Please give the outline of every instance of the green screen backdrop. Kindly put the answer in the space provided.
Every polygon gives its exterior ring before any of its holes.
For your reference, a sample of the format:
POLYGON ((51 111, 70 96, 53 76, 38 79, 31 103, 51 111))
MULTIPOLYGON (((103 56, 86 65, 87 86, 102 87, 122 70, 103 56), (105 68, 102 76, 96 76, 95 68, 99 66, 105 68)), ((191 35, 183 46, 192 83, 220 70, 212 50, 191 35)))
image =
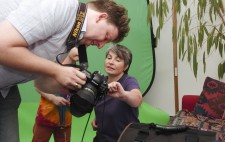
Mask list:
MULTIPOLYGON (((149 25, 147 23, 147 0, 114 0, 117 2, 125 6, 128 10, 129 17, 131 18, 129 35, 120 44, 127 46, 132 51, 133 55, 133 60, 129 72, 130 75, 135 77, 138 81, 143 95, 147 93, 153 83, 155 63, 154 62, 154 50, 151 44, 151 33, 149 25)), ((22 103, 19 109, 20 133, 20 140, 25 142, 27 141, 31 141, 33 135, 32 130, 40 98, 40 96, 34 89, 32 80, 30 82, 18 85, 19 87, 22 99, 22 103)), ((92 73, 97 70, 100 71, 106 75, 103 69, 106 49, 112 44, 107 44, 102 50, 92 46, 87 48, 89 66, 88 70, 92 72, 92 73)), ((83 116, 85 117, 79 118, 73 117, 72 135, 71 140, 73 142, 80 142, 83 132, 84 128, 86 124, 88 115, 83 116)), ((88 142, 92 140, 95 133, 92 129, 89 123, 85 137, 84 142, 88 142)), ((152 115, 152 109, 147 108, 151 113, 150 115, 149 113, 150 119, 146 113, 140 113, 140 117, 141 119, 144 115, 148 121, 155 122, 160 119, 153 114, 152 115)), ((157 115, 162 114, 157 111, 157 115)), ((81 1, 85 2, 88 0, 83 0, 81 1)), ((53 142, 53 138, 52 138, 50 142, 53 142)), ((90 120, 92 120, 93 114, 90 120)))
MULTIPOLYGON (((125 6, 128 10, 129 17, 131 18, 130 25, 130 30, 129 34, 120 44, 127 46, 132 51, 133 55, 133 60, 129 72, 129 74, 135 77, 138 81, 143 95, 145 95, 150 88, 154 77, 154 53, 151 43, 151 34, 150 27, 147 23, 147 4, 146 0, 117 0, 115 1, 125 6)), ((89 67, 88 70, 92 72, 96 70, 100 71, 105 74, 103 67, 104 63, 105 53, 107 49, 111 44, 106 44, 101 50, 93 46, 88 47, 87 50, 89 67)), ((34 90, 32 81, 24 84, 19 85, 22 98, 23 96, 23 101, 34 101, 39 100, 40 95, 33 95, 37 94, 34 90)), ((88 0, 83 0, 84 3, 88 0)))

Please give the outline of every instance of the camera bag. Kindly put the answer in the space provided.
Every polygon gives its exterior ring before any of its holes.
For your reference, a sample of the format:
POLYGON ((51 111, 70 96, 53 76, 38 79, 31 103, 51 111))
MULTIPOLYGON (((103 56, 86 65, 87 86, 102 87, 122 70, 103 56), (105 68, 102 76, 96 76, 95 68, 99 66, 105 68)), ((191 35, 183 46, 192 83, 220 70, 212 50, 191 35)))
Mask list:
POLYGON ((158 125, 162 127, 158 128, 156 127, 152 127, 152 122, 151 124, 139 123, 131 123, 124 129, 120 136, 118 140, 118 142, 212 142, 216 140, 216 133, 214 132, 208 131, 204 131, 187 127, 186 128, 182 126, 164 126, 158 125))

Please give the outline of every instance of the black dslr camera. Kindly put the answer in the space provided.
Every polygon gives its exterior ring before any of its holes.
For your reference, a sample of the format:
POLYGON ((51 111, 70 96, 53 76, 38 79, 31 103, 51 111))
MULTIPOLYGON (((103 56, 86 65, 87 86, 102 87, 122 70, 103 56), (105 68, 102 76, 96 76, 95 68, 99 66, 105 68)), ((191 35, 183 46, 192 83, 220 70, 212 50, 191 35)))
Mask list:
POLYGON ((80 117, 86 114, 91 112, 97 100, 99 100, 102 96, 106 94, 108 90, 108 85, 106 80, 103 74, 98 71, 96 71, 92 74, 88 71, 87 70, 83 70, 84 73, 86 74, 87 78, 86 84, 80 89, 77 91, 72 90, 70 91, 72 95, 71 94, 70 101, 70 110, 71 114, 77 117, 80 117))
POLYGON ((90 113, 92 110, 97 101, 98 100, 104 95, 106 94, 108 90, 108 86, 106 78, 103 74, 98 71, 91 73, 87 70, 88 66, 87 56, 86 52, 86 48, 85 45, 81 45, 78 48, 79 58, 80 66, 79 67, 83 73, 87 76, 87 80, 85 85, 80 89, 75 91, 76 90, 70 90, 71 95, 72 94, 70 98, 70 110, 71 114, 77 117, 80 117, 86 114, 86 113, 90 113))

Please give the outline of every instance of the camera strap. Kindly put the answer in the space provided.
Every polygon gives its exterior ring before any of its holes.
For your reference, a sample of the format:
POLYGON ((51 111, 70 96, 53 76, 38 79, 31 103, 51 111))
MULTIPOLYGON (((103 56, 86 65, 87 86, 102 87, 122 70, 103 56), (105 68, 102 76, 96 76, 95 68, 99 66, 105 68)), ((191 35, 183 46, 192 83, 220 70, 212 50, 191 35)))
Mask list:
POLYGON ((86 46, 84 45, 79 45, 78 47, 79 61, 80 65, 82 69, 83 70, 88 68, 88 61, 87 57, 86 46))
POLYGON ((70 33, 67 38, 66 43, 67 48, 67 52, 71 50, 71 49, 77 45, 81 31, 86 15, 87 9, 87 7, 85 3, 79 3, 79 6, 77 12, 75 21, 71 31, 70 32, 70 33))

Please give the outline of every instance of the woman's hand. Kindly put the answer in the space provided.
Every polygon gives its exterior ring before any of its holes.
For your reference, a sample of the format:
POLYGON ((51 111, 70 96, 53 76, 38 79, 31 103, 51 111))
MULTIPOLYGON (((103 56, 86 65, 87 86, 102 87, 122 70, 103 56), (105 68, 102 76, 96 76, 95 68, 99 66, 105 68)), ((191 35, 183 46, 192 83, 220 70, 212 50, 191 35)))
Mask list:
POLYGON ((142 100, 142 95, 139 89, 133 89, 129 91, 126 91, 124 90, 122 85, 118 82, 110 82, 112 83, 108 84, 108 88, 109 90, 108 95, 112 97, 116 98, 127 103, 128 104, 132 107, 137 107, 141 104, 142 100))
POLYGON ((119 82, 112 82, 109 84, 108 85, 109 92, 108 95, 115 98, 122 99, 125 97, 126 97, 126 90, 125 92, 122 86, 119 82))
POLYGON ((96 121, 96 117, 92 122, 92 127, 94 131, 96 131, 98 127, 96 121))

